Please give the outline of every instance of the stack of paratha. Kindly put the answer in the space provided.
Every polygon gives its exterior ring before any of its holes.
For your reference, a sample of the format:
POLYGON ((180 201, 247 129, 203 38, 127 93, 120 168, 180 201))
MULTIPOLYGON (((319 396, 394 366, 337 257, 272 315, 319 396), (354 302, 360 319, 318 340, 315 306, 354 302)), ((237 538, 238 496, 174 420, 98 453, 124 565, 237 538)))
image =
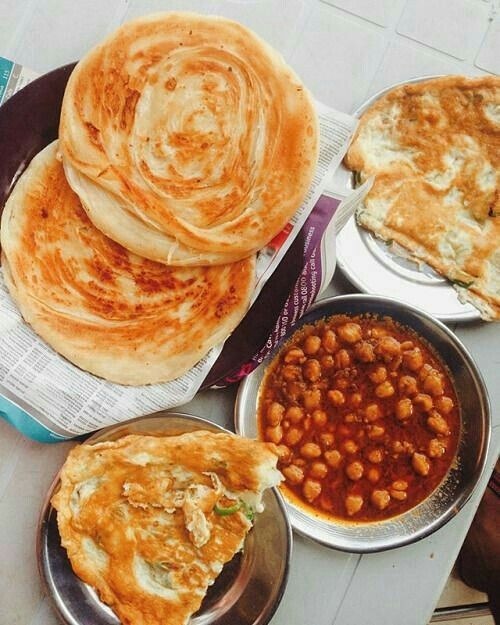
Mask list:
POLYGON ((293 73, 270 47, 245 28, 229 20, 186 13, 163 13, 128 22, 94 49, 77 65, 67 85, 62 108, 59 143, 50 146, 35 158, 19 181, 5 207, 1 226, 2 262, 7 284, 25 319, 55 349, 81 368, 118 383, 138 385, 170 380, 186 372, 215 345, 227 338, 246 312, 254 285, 255 254, 282 229, 301 204, 311 181, 317 157, 318 135, 316 116, 310 96, 293 73))
POLYGON ((241 25, 228 20, 186 13, 156 14, 127 24, 85 56, 71 75, 64 97, 60 128, 61 149, 69 183, 77 193, 94 224, 128 249, 151 259, 175 265, 221 263, 243 259, 261 248, 284 227, 301 203, 310 184, 316 162, 318 141, 316 118, 311 98, 297 77, 274 50, 241 25))

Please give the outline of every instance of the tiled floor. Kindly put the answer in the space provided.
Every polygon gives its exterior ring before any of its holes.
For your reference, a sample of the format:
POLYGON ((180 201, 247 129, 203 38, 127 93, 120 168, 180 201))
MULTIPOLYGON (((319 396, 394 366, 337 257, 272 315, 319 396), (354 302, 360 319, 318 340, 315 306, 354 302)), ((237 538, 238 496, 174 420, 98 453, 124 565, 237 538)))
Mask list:
MULTIPOLYGON (((471 588, 462 582, 455 567, 450 576, 438 603, 438 608, 442 608, 454 606, 477 604, 487 602, 488 598, 485 594, 471 588)), ((462 618, 454 620, 439 621, 440 625, 495 625, 494 621, 491 615, 486 616, 481 616, 470 618, 462 618)))

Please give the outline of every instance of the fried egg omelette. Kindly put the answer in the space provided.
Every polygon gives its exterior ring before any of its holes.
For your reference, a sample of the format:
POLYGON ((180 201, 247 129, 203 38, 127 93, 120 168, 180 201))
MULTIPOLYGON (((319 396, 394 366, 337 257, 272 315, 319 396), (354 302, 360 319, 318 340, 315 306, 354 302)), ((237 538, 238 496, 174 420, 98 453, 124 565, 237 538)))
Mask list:
POLYGON ((261 498, 264 490, 280 483, 282 476, 276 467, 277 455, 274 445, 243 438, 230 433, 199 430, 175 436, 129 435, 114 441, 80 445, 71 450, 60 474, 60 487, 50 502, 57 511, 57 519, 61 540, 76 575, 96 589, 101 600, 111 607, 124 625, 184 625, 199 608, 209 586, 213 583, 225 564, 242 548, 255 514, 262 510, 261 498))
POLYGON ((499 192, 500 158, 500 78, 493 76, 474 78, 450 76, 397 87, 378 99, 363 115, 345 160, 346 165, 359 174, 362 181, 374 176, 374 184, 357 213, 357 222, 383 239, 394 241, 410 252, 411 256, 427 263, 453 283, 462 301, 467 301, 476 306, 485 320, 500 320, 500 207, 499 192))
POLYGON ((250 257, 236 263, 207 267, 171 267, 137 256, 105 236, 88 218, 77 196, 67 184, 62 164, 57 157, 57 142, 53 142, 37 155, 18 181, 5 206, 1 222, 2 265, 5 281, 24 318, 41 337, 57 351, 80 368, 116 383, 131 385, 143 385, 167 381, 179 377, 193 366, 215 345, 225 340, 247 311, 255 280, 255 258, 250 257))

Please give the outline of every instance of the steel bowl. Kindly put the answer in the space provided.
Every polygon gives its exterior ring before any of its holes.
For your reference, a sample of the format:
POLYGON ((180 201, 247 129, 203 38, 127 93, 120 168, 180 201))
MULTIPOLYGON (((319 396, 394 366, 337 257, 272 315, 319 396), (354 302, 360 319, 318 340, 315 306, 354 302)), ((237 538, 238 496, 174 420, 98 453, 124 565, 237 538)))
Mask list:
POLYGON ((352 522, 341 520, 327 520, 317 517, 287 500, 287 506, 293 528, 299 533, 327 546, 348 552, 365 553, 383 551, 414 542, 432 533, 452 518, 469 499, 484 469, 490 435, 490 413, 487 392, 481 375, 468 351, 454 334, 442 323, 423 311, 395 300, 375 295, 355 294, 319 300, 293 328, 276 349, 240 386, 235 407, 235 426, 238 433, 248 437, 257 437, 256 415, 261 383, 267 367, 283 342, 301 326, 335 314, 355 315, 369 313, 390 317, 415 331, 429 343, 448 369, 454 383, 460 410, 461 428, 455 461, 439 486, 421 503, 400 515, 378 522, 352 522))

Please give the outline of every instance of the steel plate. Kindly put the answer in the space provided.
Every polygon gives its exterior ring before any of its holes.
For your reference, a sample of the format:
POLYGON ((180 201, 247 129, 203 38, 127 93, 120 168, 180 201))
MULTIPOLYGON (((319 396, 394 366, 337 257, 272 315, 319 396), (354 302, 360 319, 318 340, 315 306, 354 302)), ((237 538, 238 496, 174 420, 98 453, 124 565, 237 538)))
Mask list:
MULTIPOLYGON (((269 489, 263 496, 264 511, 256 517, 255 525, 246 538, 244 550, 225 565, 222 572, 208 591, 200 609, 190 620, 190 625, 226 625, 231 622, 240 625, 264 625, 268 623, 279 604, 287 582, 292 543, 291 530, 281 495, 276 489, 269 489)), ((61 545, 56 519, 56 512, 49 503, 58 485, 59 480, 57 476, 49 491, 39 520, 37 549, 40 573, 58 616, 68 625, 116 625, 120 622, 111 609, 100 601, 93 589, 82 581, 73 573, 65 550, 61 545)), ((160 412, 102 430, 88 439, 87 444, 116 439, 131 433, 162 435, 173 435, 200 429, 226 431, 221 427, 201 418, 177 412, 160 412)))
MULTIPOLYGON (((425 263, 418 263, 403 257, 371 233, 358 225, 353 216, 340 233, 336 240, 337 262, 341 270, 352 283, 363 292, 397 298, 420 308, 446 322, 461 322, 476 321, 481 319, 479 312, 472 304, 463 304, 459 301, 457 293, 449 281, 441 276, 425 263)), ((434 75, 415 78, 395 84, 375 94, 358 108, 352 115, 359 117, 382 96, 394 88, 404 84, 409 84, 440 77, 434 75)), ((336 178, 345 182, 345 194, 350 193, 354 189, 352 172, 342 164, 336 178)))

